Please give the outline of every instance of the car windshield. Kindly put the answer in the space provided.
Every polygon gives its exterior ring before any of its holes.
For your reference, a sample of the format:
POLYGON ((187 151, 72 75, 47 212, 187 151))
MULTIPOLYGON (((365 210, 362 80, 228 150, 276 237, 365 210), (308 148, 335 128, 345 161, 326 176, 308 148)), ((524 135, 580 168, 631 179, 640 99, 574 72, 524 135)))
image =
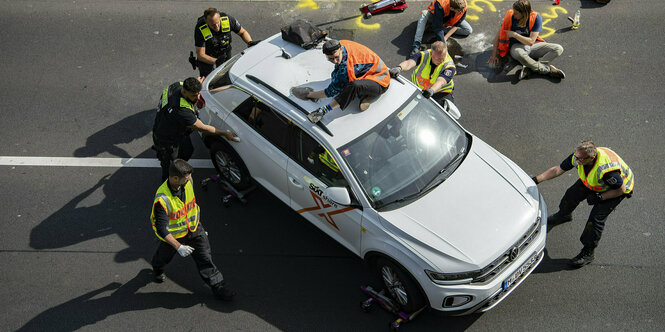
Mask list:
POLYGON ((471 139, 461 127, 432 102, 417 92, 393 114, 363 135, 338 150, 362 187, 365 194, 376 209, 388 210, 408 203, 420 197, 445 180, 454 170, 464 157, 471 139))

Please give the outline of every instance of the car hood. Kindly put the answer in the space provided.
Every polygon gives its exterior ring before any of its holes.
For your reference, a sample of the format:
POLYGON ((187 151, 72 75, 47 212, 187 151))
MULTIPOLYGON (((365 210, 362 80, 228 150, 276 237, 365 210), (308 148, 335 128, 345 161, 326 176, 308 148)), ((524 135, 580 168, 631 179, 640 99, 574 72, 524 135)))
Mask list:
POLYGON ((426 195, 407 205, 391 211, 380 212, 385 227, 391 231, 406 244, 441 271, 450 272, 468 271, 483 268, 515 244, 536 220, 538 216, 538 192, 534 185, 520 168, 478 138, 474 137, 472 148, 457 169, 441 184, 426 195))

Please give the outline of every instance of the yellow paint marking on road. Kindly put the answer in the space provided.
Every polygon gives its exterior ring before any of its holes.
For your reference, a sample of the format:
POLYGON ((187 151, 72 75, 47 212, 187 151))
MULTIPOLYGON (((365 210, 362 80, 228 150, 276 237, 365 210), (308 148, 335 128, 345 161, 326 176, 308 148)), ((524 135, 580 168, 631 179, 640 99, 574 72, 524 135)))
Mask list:
POLYGON ((296 6, 296 8, 310 8, 315 10, 319 8, 318 4, 315 1, 311 0, 300 0, 296 6))
POLYGON ((366 24, 362 22, 363 19, 363 15, 359 15, 356 20, 356 25, 361 28, 369 30, 375 30, 380 28, 382 26, 378 23, 370 24, 366 24))

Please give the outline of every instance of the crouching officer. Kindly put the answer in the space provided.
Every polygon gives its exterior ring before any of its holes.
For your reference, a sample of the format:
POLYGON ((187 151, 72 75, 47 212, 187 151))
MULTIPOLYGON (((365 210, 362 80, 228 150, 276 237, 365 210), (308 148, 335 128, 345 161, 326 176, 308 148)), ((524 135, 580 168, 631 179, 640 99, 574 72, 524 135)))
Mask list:
POLYGON ((231 31, 240 36, 247 45, 251 47, 260 41, 253 41, 250 35, 240 24, 236 19, 224 13, 220 12, 215 8, 209 8, 204 11, 203 16, 198 18, 195 29, 195 44, 197 60, 195 64, 199 67, 200 76, 206 77, 215 67, 220 65, 231 57, 231 42, 232 38, 231 31))
POLYGON ((153 229, 156 235, 161 241, 151 261, 154 275, 154 281, 160 283, 165 281, 164 268, 171 260, 176 252, 183 257, 191 255, 196 264, 202 279, 212 290, 214 295, 221 300, 231 300, 236 293, 226 287, 221 273, 212 261, 210 245, 207 234, 200 223, 200 208, 196 203, 191 176, 194 168, 183 159, 176 159, 170 166, 168 180, 163 183, 156 192, 150 217, 153 229))
POLYGON ((162 182, 168 178, 170 163, 177 158, 187 160, 191 158, 194 149, 189 135, 195 130, 212 134, 225 136, 228 140, 239 141, 235 134, 228 131, 218 129, 210 125, 204 124, 198 117, 198 112, 195 105, 199 99, 203 78, 190 77, 181 82, 174 83, 164 89, 162 93, 153 128, 153 147, 157 152, 157 157, 160 161, 162 172, 162 182))
POLYGON ((438 103, 443 106, 446 98, 453 102, 452 94, 454 87, 453 77, 457 74, 455 64, 447 49, 447 43, 444 41, 435 41, 429 50, 416 53, 408 59, 397 66, 390 69, 390 73, 391 77, 396 77, 402 72, 416 67, 412 74, 412 82, 422 89, 422 95, 427 98, 431 97, 438 103))
POLYGON ((548 217, 548 227, 571 221, 573 212, 580 202, 586 199, 587 203, 593 206, 580 239, 584 247, 578 255, 569 261, 570 265, 578 268, 590 263, 594 260, 594 250, 598 244, 604 229, 606 219, 624 198, 630 198, 634 188, 634 175, 626 163, 614 152, 608 148, 598 147, 591 141, 587 140, 580 143, 573 154, 569 155, 560 165, 552 167, 546 171, 532 178, 536 184, 559 176, 570 169, 577 168, 579 178, 566 192, 560 202, 558 212, 548 217))

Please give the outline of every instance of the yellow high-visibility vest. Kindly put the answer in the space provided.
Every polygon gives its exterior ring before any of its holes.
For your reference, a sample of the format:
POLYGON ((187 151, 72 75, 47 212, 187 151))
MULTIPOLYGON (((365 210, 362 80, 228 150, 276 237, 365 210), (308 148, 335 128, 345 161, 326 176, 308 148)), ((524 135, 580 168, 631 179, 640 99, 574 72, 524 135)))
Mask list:
POLYGON ((190 180, 184 185, 185 193, 185 202, 181 201, 178 197, 173 196, 168 186, 168 180, 166 180, 158 189, 155 195, 151 215, 150 217, 153 229, 160 240, 165 241, 158 233, 155 224, 155 213, 154 208, 156 203, 160 203, 166 212, 169 218, 169 223, 167 227, 170 234, 175 238, 180 238, 185 236, 189 232, 193 232, 197 229, 200 217, 200 210, 196 202, 192 185, 190 180))
MULTIPOLYGON (((580 164, 577 165, 579 177, 586 187, 597 192, 603 192, 609 190, 609 188, 602 178, 607 172, 619 170, 621 171, 621 177, 625 186, 625 194, 632 192, 634 185, 634 176, 628 165, 614 152, 608 148, 598 147, 597 150, 597 158, 595 163, 589 173, 585 175, 584 166, 580 164)), ((573 165, 576 165, 575 157, 573 154, 572 161, 573 165)))

